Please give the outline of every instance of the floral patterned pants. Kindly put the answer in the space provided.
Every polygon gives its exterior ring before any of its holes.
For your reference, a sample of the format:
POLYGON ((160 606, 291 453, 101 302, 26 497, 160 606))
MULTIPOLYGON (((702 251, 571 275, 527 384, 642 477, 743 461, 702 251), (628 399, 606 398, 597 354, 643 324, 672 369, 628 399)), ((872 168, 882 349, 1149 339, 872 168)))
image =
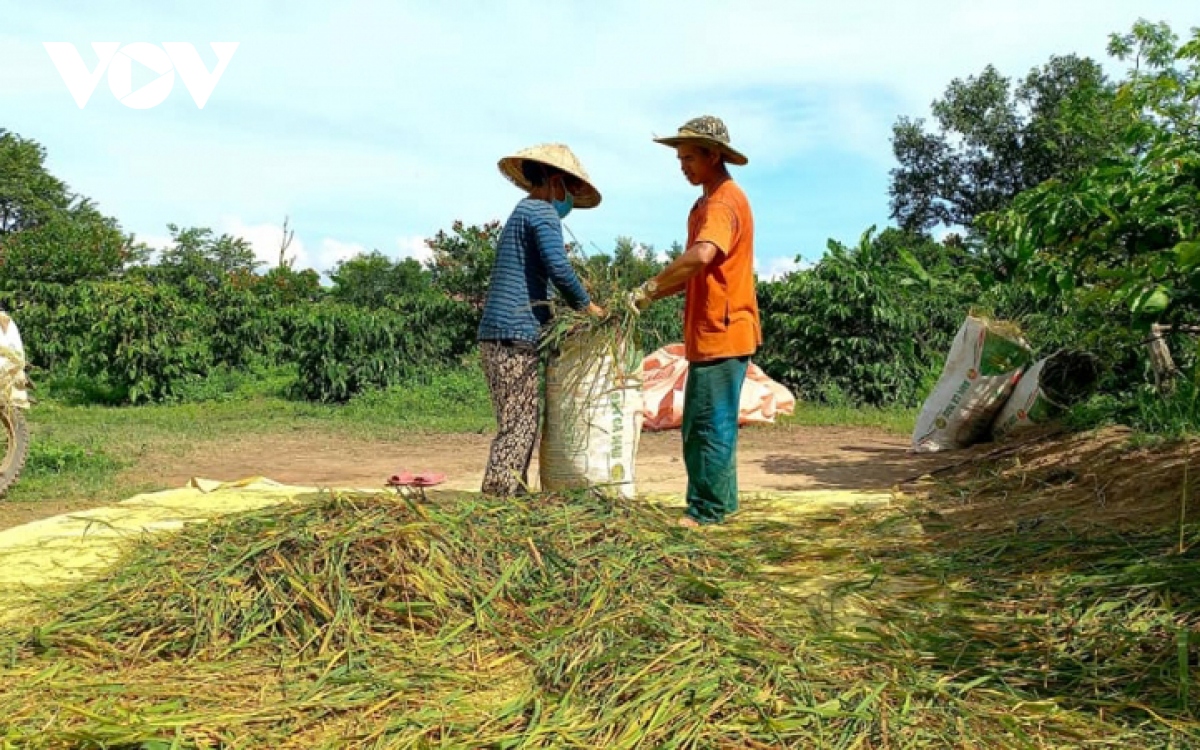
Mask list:
POLYGON ((497 433, 492 442, 482 487, 484 495, 508 497, 524 493, 528 485, 528 469, 537 440, 539 429, 539 358, 536 348, 529 344, 492 341, 482 341, 480 347, 483 367, 498 425, 497 433))

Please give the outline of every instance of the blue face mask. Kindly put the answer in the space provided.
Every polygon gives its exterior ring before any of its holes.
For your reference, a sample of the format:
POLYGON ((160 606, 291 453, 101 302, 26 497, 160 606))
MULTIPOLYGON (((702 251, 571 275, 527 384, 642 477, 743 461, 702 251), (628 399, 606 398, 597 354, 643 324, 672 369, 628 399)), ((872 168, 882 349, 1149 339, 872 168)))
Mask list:
POLYGON ((574 197, 569 190, 566 190, 564 185, 565 199, 561 201, 552 198, 551 202, 560 219, 565 218, 571 211, 574 205, 574 197))

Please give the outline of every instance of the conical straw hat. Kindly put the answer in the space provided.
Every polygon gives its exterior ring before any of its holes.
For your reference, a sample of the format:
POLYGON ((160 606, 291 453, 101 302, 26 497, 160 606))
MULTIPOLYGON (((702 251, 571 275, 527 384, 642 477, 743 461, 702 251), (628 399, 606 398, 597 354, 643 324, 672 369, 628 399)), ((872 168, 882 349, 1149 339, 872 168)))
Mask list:
POLYGON ((522 163, 526 160, 534 161, 560 169, 577 178, 584 184, 584 188, 580 194, 574 194, 574 206, 581 209, 592 208, 601 203, 601 195, 590 180, 575 154, 564 144, 551 143, 533 146, 501 159, 498 164, 501 172, 514 184, 527 192, 533 189, 522 173, 522 163))

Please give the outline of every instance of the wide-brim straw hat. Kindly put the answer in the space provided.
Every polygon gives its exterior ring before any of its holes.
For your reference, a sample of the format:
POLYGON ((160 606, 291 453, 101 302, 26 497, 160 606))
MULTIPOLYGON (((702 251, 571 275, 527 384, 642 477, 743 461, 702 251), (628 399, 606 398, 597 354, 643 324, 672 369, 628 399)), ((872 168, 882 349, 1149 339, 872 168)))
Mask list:
POLYGON ((705 145, 718 149, 729 163, 741 166, 748 163, 747 157, 731 145, 729 133, 723 121, 713 116, 705 115, 690 120, 679 128, 676 135, 653 139, 658 143, 673 147, 686 143, 705 145))
POLYGON ((575 154, 565 144, 549 143, 529 147, 501 159, 498 163, 500 171, 514 184, 528 193, 534 189, 523 174, 522 165, 525 160, 534 161, 559 169, 576 178, 584 185, 583 189, 577 193, 573 191, 575 208, 585 209, 597 206, 603 198, 591 181, 575 154))

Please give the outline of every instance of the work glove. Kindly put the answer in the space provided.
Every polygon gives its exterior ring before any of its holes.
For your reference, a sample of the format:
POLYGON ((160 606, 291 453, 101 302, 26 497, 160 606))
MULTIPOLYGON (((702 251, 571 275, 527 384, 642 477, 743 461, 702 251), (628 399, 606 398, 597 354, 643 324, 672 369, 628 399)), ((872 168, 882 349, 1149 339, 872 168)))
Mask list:
POLYGON ((653 280, 650 280, 641 285, 631 292, 628 299, 628 304, 635 312, 640 313, 649 307, 653 301, 651 295, 655 289, 655 284, 653 280))
POLYGON ((623 300, 624 307, 634 314, 639 314, 644 310, 640 288, 627 292, 623 300))

